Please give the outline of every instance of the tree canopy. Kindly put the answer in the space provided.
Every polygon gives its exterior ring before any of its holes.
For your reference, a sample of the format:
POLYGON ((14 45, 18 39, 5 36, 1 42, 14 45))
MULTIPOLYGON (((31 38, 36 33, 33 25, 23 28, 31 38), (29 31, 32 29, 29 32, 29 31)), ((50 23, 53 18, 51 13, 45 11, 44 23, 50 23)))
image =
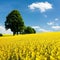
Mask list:
POLYGON ((5 25, 6 30, 11 29, 11 30, 13 33, 13 35, 17 34, 17 36, 20 32, 20 34, 24 33, 27 34, 36 33, 35 29, 34 29, 31 27, 30 26, 26 27, 23 20, 21 15, 19 11, 18 10, 14 10, 10 12, 6 18, 5 25))
POLYGON ((12 31, 14 35, 19 33, 20 31, 20 33, 23 32, 24 28, 24 22, 21 15, 18 10, 13 10, 11 13, 10 12, 6 18, 5 25, 6 30, 7 29, 11 29, 11 31, 12 31))
POLYGON ((35 29, 29 26, 25 28, 24 33, 27 34, 36 33, 35 29))

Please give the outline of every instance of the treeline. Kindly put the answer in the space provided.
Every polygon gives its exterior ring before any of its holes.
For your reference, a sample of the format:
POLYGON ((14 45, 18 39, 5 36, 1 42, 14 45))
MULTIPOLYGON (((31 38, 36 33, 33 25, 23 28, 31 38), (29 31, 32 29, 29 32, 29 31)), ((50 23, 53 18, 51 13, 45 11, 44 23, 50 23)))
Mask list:
POLYGON ((25 24, 23 19, 19 11, 18 10, 14 10, 10 12, 6 18, 5 25, 6 30, 11 29, 11 30, 13 33, 13 35, 18 34, 16 35, 21 34, 27 34, 36 33, 35 29, 29 26, 25 26, 25 24))

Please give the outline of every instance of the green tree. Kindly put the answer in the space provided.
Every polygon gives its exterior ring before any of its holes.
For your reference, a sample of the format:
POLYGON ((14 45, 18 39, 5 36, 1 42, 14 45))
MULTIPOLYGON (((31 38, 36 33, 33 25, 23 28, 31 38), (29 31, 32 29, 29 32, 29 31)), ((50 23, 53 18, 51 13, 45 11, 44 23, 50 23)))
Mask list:
POLYGON ((35 29, 29 26, 25 28, 24 33, 27 34, 36 33, 35 29))
POLYGON ((13 35, 17 34, 17 36, 20 31, 20 33, 23 32, 24 28, 24 22, 21 15, 18 10, 13 10, 11 13, 10 12, 6 18, 5 25, 6 30, 7 29, 11 29, 11 30, 13 33, 13 35))
POLYGON ((36 30, 33 28, 32 27, 33 33, 36 33, 36 30))

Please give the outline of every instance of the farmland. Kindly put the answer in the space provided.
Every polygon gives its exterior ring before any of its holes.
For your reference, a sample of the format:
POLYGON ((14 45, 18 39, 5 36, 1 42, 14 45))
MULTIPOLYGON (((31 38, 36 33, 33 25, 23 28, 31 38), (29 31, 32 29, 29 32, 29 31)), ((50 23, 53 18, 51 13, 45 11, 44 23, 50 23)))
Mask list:
POLYGON ((2 37, 0 37, 0 60, 60 60, 60 32, 47 32, 49 33, 44 33, 32 34, 20 35, 16 36, 18 35, 12 36, 9 35, 8 37, 7 35, 2 37))

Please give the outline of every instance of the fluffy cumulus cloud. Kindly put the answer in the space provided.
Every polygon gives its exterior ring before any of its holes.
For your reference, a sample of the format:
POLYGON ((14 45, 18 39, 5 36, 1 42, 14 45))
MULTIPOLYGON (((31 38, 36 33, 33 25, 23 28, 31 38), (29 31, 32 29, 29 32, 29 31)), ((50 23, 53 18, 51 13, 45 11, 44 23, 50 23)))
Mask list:
POLYGON ((47 29, 40 28, 39 31, 42 32, 50 32, 50 30, 45 30, 47 29))
POLYGON ((55 21, 58 21, 60 19, 56 18, 55 17, 55 21))
POLYGON ((4 26, 0 26, 0 33, 5 34, 12 34, 11 30, 10 29, 6 30, 4 26))
POLYGON ((32 28, 33 28, 39 32, 50 32, 50 30, 45 30, 47 29, 42 28, 39 26, 32 26, 32 28))
POLYGON ((32 4, 28 6, 31 10, 39 9, 41 12, 45 12, 45 11, 53 8, 51 3, 47 2, 35 2, 37 3, 32 3, 32 4))
POLYGON ((47 25, 54 25, 54 22, 48 22, 47 25))
POLYGON ((52 26, 52 28, 56 30, 60 30, 60 26, 52 26))
POLYGON ((32 28, 37 29, 41 28, 39 27, 41 26, 32 26, 32 28))
POLYGON ((59 22, 59 18, 55 18, 53 21, 47 22, 47 25, 52 25, 50 26, 55 25, 59 25, 58 20, 59 22))
POLYGON ((47 25, 50 25, 50 28, 55 31, 56 31, 60 30, 60 24, 57 22, 59 22, 59 18, 55 18, 53 21, 49 22, 47 22, 47 25))

